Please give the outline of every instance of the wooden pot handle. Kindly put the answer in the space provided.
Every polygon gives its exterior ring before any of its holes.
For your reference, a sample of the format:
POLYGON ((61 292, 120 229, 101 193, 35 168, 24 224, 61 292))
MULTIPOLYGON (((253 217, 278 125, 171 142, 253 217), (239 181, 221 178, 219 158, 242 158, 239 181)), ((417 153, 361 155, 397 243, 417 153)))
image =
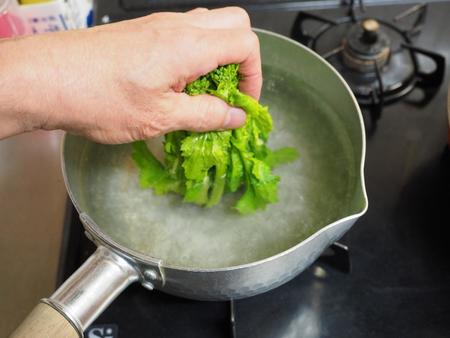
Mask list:
POLYGON ((80 336, 73 326, 67 321, 67 319, 56 310, 50 306, 44 303, 39 303, 32 311, 15 331, 11 334, 10 338, 79 338, 80 336))

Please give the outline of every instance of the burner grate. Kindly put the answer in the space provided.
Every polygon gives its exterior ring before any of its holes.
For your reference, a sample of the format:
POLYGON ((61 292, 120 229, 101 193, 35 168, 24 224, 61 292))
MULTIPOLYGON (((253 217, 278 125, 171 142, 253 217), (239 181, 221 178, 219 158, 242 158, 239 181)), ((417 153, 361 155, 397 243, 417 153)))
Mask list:
POLYGON ((413 45, 412 38, 419 35, 424 25, 428 5, 422 4, 413 6, 395 16, 392 21, 367 16, 362 1, 359 1, 362 15, 358 16, 355 11, 355 3, 351 0, 347 16, 331 19, 303 11, 298 13, 291 32, 293 38, 311 48, 317 52, 334 66, 343 76, 351 88, 360 104, 364 106, 370 106, 374 111, 381 112, 384 105, 398 100, 406 96, 415 88, 421 89, 424 93, 421 100, 414 103, 419 106, 424 106, 432 99, 443 80, 445 72, 445 57, 439 54, 413 45), (428 58, 434 66, 434 71, 426 72, 419 66, 419 57, 428 58), (415 19, 411 25, 406 28, 399 23, 415 15, 415 19), (315 28, 309 31, 306 27, 310 23, 315 23, 315 28))

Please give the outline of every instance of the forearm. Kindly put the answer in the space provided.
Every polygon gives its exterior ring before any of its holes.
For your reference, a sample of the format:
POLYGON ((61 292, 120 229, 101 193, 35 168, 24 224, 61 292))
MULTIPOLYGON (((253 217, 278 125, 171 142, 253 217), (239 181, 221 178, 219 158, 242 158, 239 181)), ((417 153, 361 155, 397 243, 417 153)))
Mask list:
POLYGON ((219 98, 209 95, 189 96, 182 92, 185 85, 222 64, 240 63, 240 90, 258 99, 262 82, 258 37, 252 31, 248 15, 244 10, 237 8, 225 8, 210 11, 201 9, 185 13, 157 13, 145 17, 87 29, 53 33, 11 40, 0 41, 0 139, 8 136, 35 129, 61 129, 85 136, 95 141, 105 143, 124 143, 158 136, 174 130, 204 131, 240 127, 245 121, 246 115, 242 110, 231 107, 219 98))
POLYGON ((43 46, 39 47, 39 37, 31 37, 27 38, 23 38, 0 41, 0 139, 17 134, 41 128, 48 118, 50 103, 50 93, 54 80, 53 72, 49 71, 51 62, 50 60, 45 60, 46 56, 46 52, 43 46))

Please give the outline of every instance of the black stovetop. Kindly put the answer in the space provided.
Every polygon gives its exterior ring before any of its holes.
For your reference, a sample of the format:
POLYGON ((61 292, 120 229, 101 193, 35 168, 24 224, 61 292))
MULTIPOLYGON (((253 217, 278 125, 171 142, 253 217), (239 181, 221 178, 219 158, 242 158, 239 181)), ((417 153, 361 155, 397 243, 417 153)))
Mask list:
MULTIPOLYGON (((406 99, 385 107, 375 126, 368 122, 365 174, 370 209, 345 236, 344 241, 350 248, 352 270, 350 274, 331 268, 321 259, 292 281, 270 292, 235 302, 236 329, 237 337, 284 338, 349 337, 450 337, 450 255, 449 251, 450 225, 450 156, 447 147, 447 119, 446 112, 448 71, 444 82, 432 101, 422 108, 409 103, 417 93, 413 93, 406 99)), ((174 297, 157 291, 151 292, 135 284, 121 294, 94 323, 100 329, 87 332, 87 338, 114 336, 106 333, 108 328, 118 331, 117 337, 125 338, 158 337, 230 337, 229 302, 200 302, 174 297)), ((416 45, 447 55, 450 48, 450 2, 429 4, 426 23, 421 34, 415 41, 416 45)), ((60 272, 62 278, 74 270, 92 252, 93 247, 84 237, 77 217, 73 215, 67 223, 68 236, 60 272)), ((264 28, 288 35, 296 15, 295 11, 280 9, 255 11, 251 13, 254 26, 264 28)), ((107 13, 112 21, 140 15, 144 12, 125 12, 107 0, 98 2, 98 19, 107 13)), ((406 6, 368 7, 371 14, 384 16, 388 13, 397 12, 406 6)), ((319 10, 320 15, 337 15, 341 9, 319 10)))

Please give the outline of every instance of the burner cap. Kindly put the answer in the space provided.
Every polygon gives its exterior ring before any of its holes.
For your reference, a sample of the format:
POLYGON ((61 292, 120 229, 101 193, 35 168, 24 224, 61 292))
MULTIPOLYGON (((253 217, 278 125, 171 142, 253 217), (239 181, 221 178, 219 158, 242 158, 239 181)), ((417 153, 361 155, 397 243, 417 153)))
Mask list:
POLYGON ((390 41, 386 33, 381 30, 378 21, 374 19, 366 19, 353 25, 344 39, 343 44, 344 45, 343 54, 344 63, 349 67, 360 72, 375 72, 375 64, 380 68, 386 64, 390 53, 390 41))
POLYGON ((373 44, 377 42, 378 38, 378 34, 380 30, 380 27, 379 22, 373 19, 367 19, 363 21, 362 20, 361 26, 363 30, 363 35, 362 33, 361 40, 364 42, 368 44, 373 44))

